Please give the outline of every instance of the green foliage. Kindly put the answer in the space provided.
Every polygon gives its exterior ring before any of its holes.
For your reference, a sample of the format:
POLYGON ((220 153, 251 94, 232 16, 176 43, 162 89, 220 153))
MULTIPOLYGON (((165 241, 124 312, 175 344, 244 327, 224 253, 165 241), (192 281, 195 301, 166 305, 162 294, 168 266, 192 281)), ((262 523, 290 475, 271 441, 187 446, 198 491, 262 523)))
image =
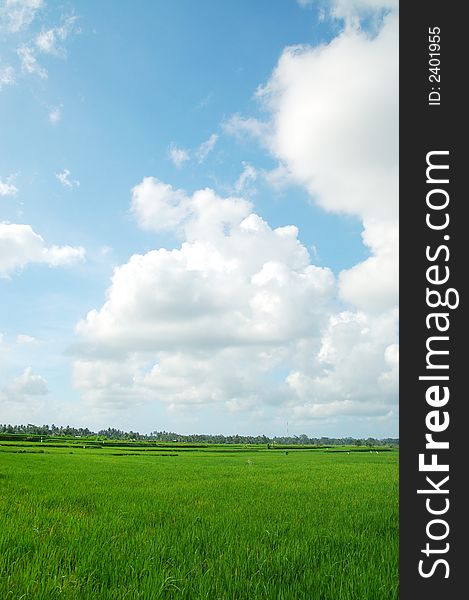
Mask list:
POLYGON ((230 600, 394 600, 398 599, 398 452, 326 452, 319 450, 291 450, 287 453, 241 448, 215 452, 202 448, 172 451, 130 451, 127 447, 116 457, 116 445, 97 447, 54 448, 25 443, 21 446, 8 444, 0 446, 0 598, 34 600, 117 600, 133 599, 230 600))
POLYGON ((231 435, 227 436, 220 434, 216 435, 202 434, 182 435, 174 432, 158 431, 153 431, 149 435, 131 431, 127 432, 113 428, 101 430, 97 433, 91 431, 87 428, 76 428, 68 426, 45 425, 39 426, 33 424, 21 425, 0 424, 0 440, 10 440, 21 439, 39 442, 41 438, 77 438, 97 440, 126 441, 130 443, 141 441, 152 441, 166 443, 177 443, 192 444, 196 447, 201 445, 214 444, 230 444, 237 445, 242 444, 279 445, 318 445, 322 446, 334 444, 347 445, 358 443, 376 446, 385 445, 399 445, 399 440, 390 438, 384 439, 369 438, 365 440, 357 440, 353 438, 333 438, 323 437, 319 438, 309 437, 305 434, 301 435, 268 437, 264 435, 231 435))

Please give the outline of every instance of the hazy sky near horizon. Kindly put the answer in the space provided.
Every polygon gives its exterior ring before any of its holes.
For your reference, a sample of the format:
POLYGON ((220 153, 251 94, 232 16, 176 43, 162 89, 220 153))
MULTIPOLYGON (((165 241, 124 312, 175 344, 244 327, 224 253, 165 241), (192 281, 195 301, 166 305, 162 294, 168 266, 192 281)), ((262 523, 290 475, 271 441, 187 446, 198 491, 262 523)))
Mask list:
POLYGON ((398 9, 396 0, 167 1, 149 2, 0 0, 0 423, 53 423, 98 429, 110 426, 128 430, 277 435, 290 434, 393 437, 398 436, 398 9))

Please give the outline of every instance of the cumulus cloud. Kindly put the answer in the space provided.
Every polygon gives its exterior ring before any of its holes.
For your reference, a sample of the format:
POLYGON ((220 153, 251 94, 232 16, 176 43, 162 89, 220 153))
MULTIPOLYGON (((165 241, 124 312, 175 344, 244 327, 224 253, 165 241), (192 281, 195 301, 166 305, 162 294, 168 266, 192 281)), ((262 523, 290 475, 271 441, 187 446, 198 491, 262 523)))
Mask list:
MULTIPOLYGON (((267 116, 264 120, 234 115, 222 125, 224 132, 243 139, 257 139, 279 163, 271 180, 295 182, 308 190, 313 201, 329 212, 358 216, 363 222, 363 242, 370 252, 369 258, 335 277, 329 269, 315 266, 292 225, 273 228, 257 214, 249 200, 237 197, 221 198, 211 188, 188 193, 150 176, 132 189, 131 212, 141 228, 155 232, 170 231, 180 238, 180 246, 171 250, 161 248, 133 257, 115 269, 103 306, 90 311, 75 327, 80 341, 75 349, 74 382, 90 405, 125 407, 140 402, 163 402, 170 411, 195 410, 207 404, 222 407, 231 414, 246 411, 253 415, 269 411, 299 422, 344 417, 395 419, 398 375, 397 302, 397 17, 380 14, 380 29, 371 35, 345 16, 347 2, 335 2, 336 17, 345 19, 347 26, 331 42, 318 47, 300 46, 285 49, 269 81, 256 92, 267 116)), ((236 187, 239 196, 258 173, 247 164, 236 187)))
POLYGON ((398 134, 398 72, 397 45, 398 25, 396 16, 388 17, 378 36, 370 38, 361 31, 345 31, 327 45, 316 47, 290 47, 285 50, 272 76, 266 85, 259 89, 258 95, 271 115, 273 134, 269 139, 271 151, 286 165, 297 181, 307 187, 315 201, 326 210, 357 215, 362 218, 397 216, 398 134))
POLYGON ((182 148, 179 148, 176 144, 172 143, 169 147, 168 151, 168 155, 170 159, 177 168, 180 168, 183 164, 185 162, 189 160, 189 155, 188 151, 182 148))
POLYGON ((191 196, 180 190, 176 190, 170 185, 164 183, 153 177, 146 177, 132 191, 131 211, 134 215, 139 225, 144 229, 156 231, 172 230, 185 236, 190 240, 194 240, 199 234, 204 237, 228 227, 248 215, 252 205, 245 200, 232 198, 224 199, 220 198, 210 189, 200 190, 191 196))
MULTIPOLYGON (((210 189, 200 190, 191 195, 152 178, 146 178, 132 190, 132 211, 142 227, 158 231, 164 229, 176 231, 182 238, 181 246, 173 250, 160 249, 132 256, 126 264, 116 268, 103 307, 89 312, 76 326, 81 343, 75 350, 79 355, 74 366, 74 382, 90 405, 121 407, 149 401, 162 401, 170 411, 214 404, 223 406, 228 412, 248 410, 259 413, 263 406, 303 407, 308 378, 324 377, 323 388, 333 387, 332 379, 340 378, 334 389, 352 395, 359 415, 366 400, 381 390, 380 377, 390 369, 383 357, 386 348, 395 341, 395 330, 381 321, 349 312, 350 335, 333 335, 331 321, 337 310, 337 290, 335 278, 329 269, 314 266, 306 249, 298 240, 298 229, 293 226, 272 228, 258 215, 253 212, 251 203, 241 198, 220 198, 210 189), (367 376, 361 382, 352 365, 339 367, 352 350, 356 320, 367 335, 359 358, 365 362, 378 348, 382 356, 376 363, 374 381, 367 376), (359 394, 366 388, 365 399, 359 394)), ((390 405, 384 405, 375 414, 387 414, 390 405)), ((337 406, 338 415, 345 406, 341 404, 337 406)))
MULTIPOLYGON (((285 49, 269 81, 256 92, 269 117, 268 121, 262 122, 236 115, 229 120, 228 133, 260 137, 281 165, 268 177, 275 182, 276 174, 307 188, 313 201, 329 212, 359 216, 364 226, 362 238, 371 255, 368 259, 340 275, 340 297, 356 309, 374 311, 387 310, 396 305, 398 296, 398 20, 396 13, 390 13, 383 20, 379 32, 373 36, 356 27, 348 27, 329 43, 315 47, 297 46, 285 49)), ((364 9, 392 9, 395 2, 336 2, 332 4, 336 15, 341 16, 364 9)))
POLYGON ((147 178, 133 190, 132 209, 146 228, 175 228, 184 239, 179 249, 161 249, 134 256, 125 264, 115 269, 105 304, 98 310, 91 311, 76 327, 83 342, 74 372, 75 384, 85 392, 85 398, 92 403, 125 403, 157 398, 172 409, 177 406, 215 402, 228 403, 278 398, 278 392, 272 382, 273 372, 281 366, 281 356, 290 353, 286 349, 304 335, 320 338, 320 326, 334 293, 335 281, 331 271, 312 265, 307 251, 298 240, 298 229, 292 225, 273 229, 251 210, 251 203, 239 198, 220 198, 211 189, 199 190, 190 196, 152 178, 147 178))
POLYGON ((70 179, 70 174, 71 174, 69 169, 64 169, 63 171, 56 174, 56 178, 62 185, 71 189, 76 188, 80 186, 80 182, 78 180, 74 180, 70 179))
POLYGON ((47 381, 40 375, 34 372, 31 367, 27 367, 22 374, 17 377, 0 391, 0 399, 4 401, 15 402, 23 402, 27 400, 31 397, 43 396, 49 393, 47 381))
POLYGON ((398 223, 394 220, 367 219, 364 223, 364 230, 362 236, 364 243, 370 250, 372 254, 368 259, 341 273, 339 281, 341 298, 345 301, 366 311, 378 312, 387 310, 398 305, 398 276, 399 272, 398 259, 398 223))
POLYGON ((397 339, 398 263, 398 24, 397 14, 386 15, 376 35, 370 35, 358 28, 358 18, 365 10, 392 8, 392 2, 360 2, 333 2, 334 16, 346 20, 348 27, 329 43, 318 47, 298 46, 285 49, 268 83, 256 92, 270 118, 271 131, 265 142, 291 179, 306 187, 314 201, 327 211, 358 216, 363 222, 363 242, 370 252, 370 258, 339 274, 338 295, 350 307, 350 311, 332 315, 318 355, 317 370, 311 368, 290 373, 288 383, 302 403, 292 407, 299 418, 320 418, 337 414, 387 414, 394 414, 397 395, 398 365, 397 339))
POLYGON ((0 277, 7 277, 17 270, 21 269, 29 263, 42 263, 52 267, 71 264, 84 259, 85 253, 84 249, 80 247, 62 246, 47 246, 43 238, 38 234, 34 232, 30 225, 0 222, 0 277))
POLYGON ((334 279, 329 270, 311 265, 308 253, 297 239, 297 227, 282 227, 273 229, 257 215, 250 211, 250 202, 236 198, 220 198, 211 189, 199 190, 190 197, 154 179, 147 178, 134 189, 133 204, 138 215, 143 215, 145 227, 176 227, 185 240, 179 249, 171 250, 161 249, 131 257, 128 263, 115 269, 107 301, 100 311, 91 311, 78 326, 78 331, 91 341, 124 344, 124 348, 136 350, 149 346, 164 349, 179 344, 186 346, 248 345, 257 342, 268 343, 289 338, 300 333, 310 320, 313 326, 325 298, 332 293, 334 279), (130 322, 127 315, 134 315, 130 322))
POLYGON ((373 317, 362 312, 345 311, 330 316, 328 325, 322 337, 319 352, 310 359, 312 363, 316 362, 316 369, 301 369, 291 372, 287 379, 288 384, 303 403, 295 405, 303 416, 312 418, 333 414, 352 414, 354 410, 367 412, 385 414, 390 410, 394 410, 398 385, 396 362, 392 362, 394 349, 397 348, 397 311, 390 311, 373 317))
POLYGON ((172 186, 164 183, 153 177, 145 177, 142 182, 133 188, 132 195, 131 210, 140 226, 144 229, 157 231, 170 230, 179 226, 185 218, 188 209, 187 207, 188 199, 185 193, 181 190, 174 190, 172 186))

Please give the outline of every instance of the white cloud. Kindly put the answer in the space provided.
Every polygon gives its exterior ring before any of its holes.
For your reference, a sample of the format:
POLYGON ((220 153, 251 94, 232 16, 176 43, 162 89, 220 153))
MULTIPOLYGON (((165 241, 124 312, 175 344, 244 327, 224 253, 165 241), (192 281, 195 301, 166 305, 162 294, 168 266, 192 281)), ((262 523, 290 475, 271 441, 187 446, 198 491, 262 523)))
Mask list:
POLYGON ((57 179, 66 187, 70 188, 70 189, 79 187, 81 183, 77 180, 71 180, 70 177, 70 171, 69 169, 65 169, 61 172, 56 174, 56 179, 57 179))
POLYGON ((288 168, 297 181, 306 186, 315 200, 326 210, 357 215, 362 218, 395 217, 397 213, 398 149, 398 19, 393 16, 387 19, 379 35, 372 40, 360 31, 344 31, 328 45, 316 47, 292 47, 285 50, 269 82, 257 94, 271 114, 273 133, 269 140, 271 150, 288 168))
POLYGON ((223 123, 222 126, 224 132, 239 139, 243 139, 247 136, 255 139, 263 143, 269 140, 270 134, 270 129, 267 123, 264 123, 254 118, 245 118, 236 113, 223 123))
POLYGON ((250 212, 250 203, 236 198, 221 199, 210 189, 200 190, 189 197, 153 179, 147 178, 134 189, 133 207, 142 210, 142 189, 146 205, 153 200, 149 192, 149 185, 157 198, 153 213, 144 212, 145 227, 153 225, 158 229, 164 225, 178 230, 185 240, 179 249, 170 251, 161 249, 134 256, 124 265, 115 270, 107 302, 100 311, 91 311, 78 327, 79 332, 91 340, 112 341, 126 338, 125 347, 138 351, 142 345, 155 343, 163 349, 179 342, 193 346, 226 344, 240 345, 253 344, 257 338, 264 342, 291 337, 293 331, 300 332, 307 326, 309 318, 315 320, 324 295, 330 294, 333 287, 333 277, 329 270, 315 267, 310 264, 307 251, 297 240, 298 230, 294 227, 283 227, 272 230, 259 216, 250 212), (161 191, 174 196, 168 213, 168 196, 161 200, 161 191), (290 313, 290 303, 296 306, 295 314, 290 313), (128 323, 126 317, 130 314, 136 315, 128 323), (298 302, 304 310, 299 311, 298 302))
POLYGON ((253 166, 248 163, 243 163, 243 170, 236 182, 235 187, 235 191, 239 194, 246 190, 249 186, 249 184, 255 181, 257 177, 257 171, 253 166))
MULTIPOLYGON (((47 29, 43 29, 37 34, 28 34, 27 39, 23 34, 22 43, 15 49, 21 64, 21 71, 26 74, 35 75, 42 79, 48 79, 48 73, 46 69, 38 60, 38 55, 52 55, 66 59, 66 50, 63 44, 71 34, 77 31, 75 27, 76 16, 69 16, 61 18, 61 24, 47 29)), ((27 29, 34 19, 37 12, 43 5, 42 0, 5 0, 0 8, 0 32, 2 23, 6 32, 10 34, 14 34, 23 29, 27 29)), ((0 87, 14 83, 14 69, 8 65, 0 70, 0 87)))
POLYGON ((133 188, 132 195, 131 210, 140 226, 144 229, 158 231, 173 229, 179 226, 185 218, 188 211, 187 204, 188 200, 186 194, 181 190, 174 190, 171 185, 161 182, 155 178, 151 177, 145 177, 142 182, 133 188))
POLYGON ((52 54, 56 52, 56 48, 55 46, 56 40, 55 29, 49 29, 51 30, 43 31, 37 35, 35 42, 37 47, 41 52, 46 53, 50 53, 52 54))
POLYGON ((234 259, 234 243, 227 239, 224 253, 209 243, 197 242, 184 244, 180 250, 156 250, 143 255, 134 255, 126 265, 116 268, 106 302, 99 311, 90 311, 85 319, 78 324, 78 332, 88 340, 122 350, 171 349, 181 344, 186 347, 244 346, 257 343, 274 344, 293 338, 305 330, 317 330, 319 311, 333 287, 333 278, 329 271, 306 264, 295 270, 281 262, 279 255, 282 247, 292 245, 295 254, 304 254, 304 248, 298 246, 294 234, 271 230, 264 223, 265 230, 261 233, 243 228, 237 233, 248 245, 259 251, 259 258, 247 266, 248 255, 234 259))
POLYGON ((21 62, 22 70, 29 74, 34 74, 43 79, 47 79, 48 75, 47 70, 39 64, 36 58, 34 49, 27 45, 22 45, 17 49, 17 53, 20 58, 21 62))
POLYGON ((296 395, 304 403, 296 405, 306 416, 315 417, 336 414, 351 414, 354 410, 384 414, 395 408, 396 396, 398 388, 397 363, 391 364, 390 357, 397 345, 397 311, 390 311, 373 317, 362 312, 344 312, 330 316, 328 327, 322 337, 320 350, 315 357, 311 356, 311 361, 317 360, 317 369, 300 369, 289 374, 287 382, 296 395), (382 382, 387 378, 385 386, 382 382))
POLYGON ((105 304, 98 310, 91 311, 76 327, 85 343, 75 369, 75 384, 85 390, 88 401, 97 402, 106 398, 147 398, 156 396, 169 405, 181 403, 225 402, 250 396, 275 398, 276 394, 269 379, 271 370, 278 368, 280 355, 302 335, 319 339, 321 322, 326 323, 326 314, 335 290, 334 278, 331 271, 311 265, 308 253, 298 240, 296 227, 289 226, 273 229, 251 210, 250 202, 237 198, 220 198, 211 189, 200 190, 190 196, 152 178, 146 178, 133 191, 132 208, 141 224, 147 228, 177 230, 184 240, 180 248, 171 251, 162 249, 131 257, 129 262, 115 269, 105 304), (116 384, 113 378, 118 369, 120 374, 116 384))
POLYGON ((44 5, 43 0, 4 0, 0 6, 0 24, 3 24, 10 33, 16 33, 24 29, 30 25, 34 19, 38 10, 44 5))
POLYGON ((153 177, 146 177, 132 191, 131 210, 140 226, 144 229, 157 231, 172 230, 186 236, 191 242, 199 235, 206 237, 220 232, 248 215, 252 206, 245 200, 232 198, 224 199, 220 198, 210 189, 200 190, 190 197, 183 190, 177 190, 153 177))
POLYGON ((6 182, 3 182, 1 178, 0 179, 0 196, 13 196, 17 194, 18 190, 16 186, 11 183, 13 176, 11 176, 7 178, 6 182))
POLYGON ((5 386, 0 392, 0 400, 11 402, 23 402, 32 396, 43 396, 49 393, 47 381, 41 375, 34 373, 32 367, 27 367, 21 375, 17 377, 9 384, 5 386))
MULTIPOLYGON (((116 268, 103 307, 89 312, 77 325, 77 332, 82 341, 74 367, 74 383, 91 406, 109 406, 124 408, 138 403, 156 401, 164 403, 170 412, 216 404, 228 411, 249 411, 258 414, 267 406, 289 411, 299 417, 310 406, 306 390, 322 390, 324 403, 337 401, 336 393, 349 404, 321 410, 324 418, 343 413, 358 415, 368 414, 372 396, 386 391, 386 399, 371 411, 374 416, 385 416, 393 407, 392 382, 382 383, 391 370, 385 358, 386 348, 396 343, 395 315, 372 317, 359 313, 337 314, 335 279, 330 270, 313 266, 307 251, 298 240, 298 229, 292 226, 273 229, 252 211, 251 203, 239 198, 219 198, 211 189, 200 190, 191 196, 153 178, 145 178, 133 191, 132 210, 143 227, 158 230, 165 228, 177 231, 184 241, 177 250, 160 249, 134 256, 125 264, 116 268), (362 331, 362 341, 356 337, 362 331)), ((302 420, 315 416, 306 414, 302 420)))
POLYGON ((0 67, 0 92, 3 87, 10 86, 15 84, 15 75, 14 68, 9 65, 5 65, 7 66, 0 67))
POLYGON ((386 12, 397 11, 399 6, 399 0, 318 0, 296 0, 301 7, 318 6, 319 16, 322 21, 326 18, 339 19, 344 21, 347 27, 359 28, 362 18, 369 17, 379 20, 386 12))
POLYGON ((207 140, 200 145, 196 152, 196 155, 199 163, 204 162, 208 155, 213 150, 218 139, 218 134, 212 134, 207 140))
MULTIPOLYGON (((347 28, 328 44, 316 47, 298 46, 285 49, 271 77, 265 86, 258 89, 257 95, 271 118, 268 124, 236 115, 228 122, 233 133, 260 137, 280 163, 279 173, 306 187, 314 201, 327 211, 358 216, 364 224, 363 241, 371 253, 371 257, 340 275, 340 295, 344 301, 362 310, 373 311, 387 310, 398 303, 398 22, 396 14, 385 17, 378 35, 371 37, 354 27, 347 28)), ((387 2, 370 2, 334 3, 337 14, 344 14, 347 7, 387 7, 387 2)))
POLYGON ((368 16, 372 16, 379 17, 383 11, 397 11, 399 6, 399 0, 331 0, 329 3, 331 16, 338 19, 343 19, 348 26, 359 27, 361 18, 368 16))
POLYGON ((270 170, 266 171, 267 170, 262 171, 262 175, 269 186, 275 190, 279 190, 284 188, 292 183, 292 177, 286 166, 281 164, 276 167, 270 170))
POLYGON ((57 106, 52 108, 49 113, 49 121, 53 124, 55 124, 61 121, 62 117, 62 108, 61 106, 57 106))
POLYGON ((16 343, 19 344, 31 345, 32 344, 37 344, 38 342, 37 338, 34 337, 27 334, 18 334, 16 338, 16 343))
POLYGON ((346 28, 331 43, 317 47, 301 46, 286 49, 267 84, 258 89, 257 95, 270 119, 261 121, 236 115, 226 122, 223 130, 238 137, 257 138, 280 163, 270 179, 297 183, 306 187, 314 201, 327 211, 358 216, 363 222, 363 241, 371 253, 370 258, 339 274, 338 296, 351 307, 349 312, 337 313, 333 306, 329 307, 330 320, 318 346, 306 337, 305 346, 296 355, 286 379, 290 400, 285 403, 296 419, 329 418, 340 415, 378 415, 384 418, 395 416, 398 374, 397 328, 398 276, 398 24, 396 14, 385 16, 375 36, 367 35, 358 28, 360 18, 368 8, 388 9, 392 3, 354 2, 337 2, 333 4, 334 16, 345 20, 346 28))
MULTIPOLYGON (((189 150, 179 147, 173 142, 169 145, 168 154, 170 159, 177 168, 179 168, 190 159, 190 154, 189 150)), ((194 155, 198 162, 200 164, 204 162, 209 154, 213 151, 219 136, 214 133, 194 151, 194 155)))
POLYGON ((168 150, 168 155, 170 159, 177 168, 181 167, 183 163, 189 160, 189 154, 187 150, 180 148, 172 142, 168 150))
POLYGON ((399 273, 398 254, 398 223, 394 220, 367 219, 364 223, 364 230, 362 236, 365 245, 371 250, 372 254, 368 259, 341 273, 339 281, 340 295, 343 300, 366 311, 378 312, 387 310, 398 305, 398 277, 399 273))
MULTIPOLYGON (((267 113, 265 121, 236 115, 223 124, 224 131, 240 138, 258 139, 278 161, 278 178, 304 186, 324 210, 358 216, 363 222, 363 241, 372 256, 335 279, 330 270, 314 266, 293 225, 274 229, 253 211, 253 205, 243 198, 221 198, 210 188, 190 194, 148 176, 132 190, 131 211, 142 229, 173 232, 182 239, 179 247, 172 250, 161 248, 133 257, 115 270, 104 303, 81 320, 76 327, 80 339, 74 369, 74 383, 91 406, 131 406, 141 402, 161 402, 174 414, 182 409, 191 414, 207 404, 230 413, 271 414, 301 422, 316 419, 350 418, 392 420, 396 416, 398 371, 397 318, 397 19, 389 14, 375 37, 366 35, 355 26, 346 27, 330 44, 314 48, 306 46, 285 49, 269 82, 256 93, 267 113)), ((237 186, 240 193, 255 176, 247 167, 237 186)))
POLYGON ((39 52, 46 54, 51 54, 56 56, 65 57, 66 53, 63 47, 59 46, 60 42, 64 42, 73 31, 76 19, 76 16, 70 16, 65 18, 60 26, 51 28, 47 30, 43 30, 35 37, 35 44, 39 52))
POLYGON ((15 271, 21 269, 29 263, 43 263, 52 267, 71 264, 77 261, 84 260, 85 252, 82 247, 60 246, 46 246, 44 239, 32 230, 30 225, 0 222, 0 277, 7 277, 15 271))
POLYGON ((384 355, 385 361, 388 366, 389 370, 381 375, 379 379, 379 382, 382 387, 391 391, 391 393, 398 393, 399 367, 399 345, 395 343, 386 347, 384 355))

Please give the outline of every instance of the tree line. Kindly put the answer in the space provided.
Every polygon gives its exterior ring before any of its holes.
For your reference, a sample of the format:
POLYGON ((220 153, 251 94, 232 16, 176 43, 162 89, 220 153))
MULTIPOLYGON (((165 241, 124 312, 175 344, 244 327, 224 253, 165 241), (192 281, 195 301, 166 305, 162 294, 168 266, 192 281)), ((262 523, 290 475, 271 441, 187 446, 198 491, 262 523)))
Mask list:
POLYGON ((121 430, 114 428, 103 429, 96 432, 86 428, 78 428, 69 426, 43 425, 36 425, 32 424, 20 425, 0 424, 0 434, 15 434, 49 436, 86 437, 95 437, 112 440, 142 440, 166 442, 179 442, 205 444, 269 444, 290 445, 294 444, 301 445, 353 445, 362 446, 399 445, 399 439, 393 438, 376 439, 371 437, 367 438, 361 438, 347 437, 343 438, 323 437, 311 437, 306 434, 270 437, 265 435, 254 436, 250 435, 196 434, 184 435, 173 432, 161 431, 153 431, 149 434, 142 434, 138 432, 121 430))

